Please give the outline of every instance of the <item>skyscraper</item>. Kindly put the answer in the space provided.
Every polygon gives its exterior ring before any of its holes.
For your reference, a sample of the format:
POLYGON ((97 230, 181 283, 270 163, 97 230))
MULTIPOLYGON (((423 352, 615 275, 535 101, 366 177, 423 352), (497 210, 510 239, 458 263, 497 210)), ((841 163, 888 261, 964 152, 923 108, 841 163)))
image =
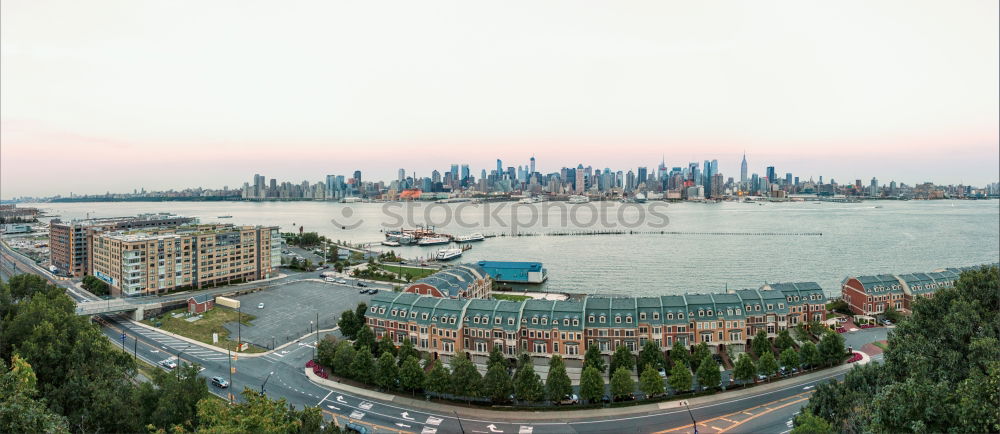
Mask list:
POLYGON ((501 159, 497 159, 496 162, 496 171, 498 176, 502 176, 503 172, 502 163, 501 159))
POLYGON ((533 155, 530 159, 530 170, 529 175, 535 173, 536 171, 536 160, 534 156, 533 155))
POLYGON ((645 167, 639 167, 637 170, 636 183, 636 187, 641 184, 645 183, 647 179, 647 168, 645 167))
POLYGON ((775 176, 775 170, 774 166, 768 166, 766 169, 766 173, 767 179, 769 183, 776 183, 777 180, 775 176))
POLYGON ((398 179, 399 181, 403 181, 405 178, 405 169, 401 168, 398 171, 398 179))
POLYGON ((746 184, 748 180, 747 166, 747 162, 745 153, 744 153, 741 165, 741 175, 740 179, 742 184, 746 184))
POLYGON ((461 175, 460 179, 462 180, 466 179, 470 177, 470 169, 468 164, 462 164, 461 167, 461 175))
POLYGON ((458 180, 460 179, 459 166, 458 164, 451 164, 451 168, 450 172, 453 180, 458 180))

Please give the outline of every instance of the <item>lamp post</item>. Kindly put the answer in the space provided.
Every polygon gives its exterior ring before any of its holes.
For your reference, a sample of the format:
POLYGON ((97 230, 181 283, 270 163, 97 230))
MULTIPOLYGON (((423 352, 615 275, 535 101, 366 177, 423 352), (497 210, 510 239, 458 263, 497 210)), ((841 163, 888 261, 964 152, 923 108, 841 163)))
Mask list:
POLYGON ((692 422, 693 432, 694 434, 698 434, 697 423, 688 405, 687 401, 685 401, 684 404, 691 418, 692 422))
POLYGON ((265 388, 266 384, 270 377, 270 376, 274 374, 274 371, 271 371, 267 377, 265 379, 261 386, 261 395, 264 395, 265 393, 265 388))

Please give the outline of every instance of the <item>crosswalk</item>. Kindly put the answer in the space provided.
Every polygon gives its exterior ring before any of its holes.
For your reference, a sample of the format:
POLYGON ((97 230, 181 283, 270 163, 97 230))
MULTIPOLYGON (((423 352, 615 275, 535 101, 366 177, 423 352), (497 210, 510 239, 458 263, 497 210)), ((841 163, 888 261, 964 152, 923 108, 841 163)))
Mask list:
POLYGON ((160 344, 162 349, 170 351, 170 352, 183 350, 183 355, 188 356, 207 361, 223 361, 227 360, 227 354, 217 351, 208 349, 174 337, 156 332, 130 323, 120 323, 126 328, 133 333, 141 335, 160 344))

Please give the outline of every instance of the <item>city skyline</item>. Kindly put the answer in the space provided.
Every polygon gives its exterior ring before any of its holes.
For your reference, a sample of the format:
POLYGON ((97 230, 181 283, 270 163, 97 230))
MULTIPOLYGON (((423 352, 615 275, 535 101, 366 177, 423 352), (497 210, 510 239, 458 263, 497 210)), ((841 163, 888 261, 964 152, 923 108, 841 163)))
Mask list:
POLYGON ((203 4, 65 3, 53 8, 33 2, 2 3, 2 59, 0 197, 94 194, 135 188, 166 189, 200 185, 220 187, 258 171, 283 179, 362 170, 386 180, 401 166, 423 173, 460 159, 475 167, 490 167, 491 160, 534 155, 551 170, 578 160, 609 167, 651 166, 665 153, 669 165, 718 158, 723 173, 738 175, 738 160, 745 149, 755 162, 841 179, 895 179, 900 182, 984 185, 1000 178, 1000 117, 997 3, 982 1, 953 6, 932 2, 890 2, 831 5, 785 2, 735 6, 650 2, 637 14, 598 4, 530 4, 530 11, 455 3, 441 9, 402 4, 390 14, 373 5, 315 4, 301 10, 234 3, 203 4))

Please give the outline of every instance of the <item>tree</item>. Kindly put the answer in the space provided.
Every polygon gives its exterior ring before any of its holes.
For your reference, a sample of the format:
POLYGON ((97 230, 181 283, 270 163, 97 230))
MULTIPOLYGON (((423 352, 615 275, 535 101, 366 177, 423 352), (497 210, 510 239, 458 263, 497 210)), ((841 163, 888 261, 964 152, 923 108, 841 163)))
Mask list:
POLYGON ((701 361, 705 360, 706 357, 710 357, 711 353, 707 346, 706 342, 702 342, 696 345, 691 359, 691 367, 693 371, 697 371, 701 361))
POLYGON ((758 359, 758 373, 765 376, 769 378, 777 372, 778 368, 777 362, 774 357, 773 353, 767 352, 758 359))
POLYGON ((487 366, 488 368, 495 365, 499 365, 503 366, 506 373, 507 363, 506 359, 500 349, 501 345, 494 345, 489 355, 487 366))
POLYGON ((822 363, 822 359, 815 344, 811 342, 805 342, 800 349, 799 357, 801 363, 810 367, 811 368, 819 365, 822 363))
POLYGON ((327 335, 321 340, 316 349, 317 360, 322 366, 331 367, 333 366, 334 361, 337 349, 337 342, 331 335, 327 335))
POLYGON ((556 354, 550 358, 548 375, 545 384, 547 398, 551 401, 556 402, 572 392, 571 382, 566 370, 565 364, 560 355, 556 354))
POLYGON ((834 434, 835 431, 830 423, 824 419, 814 415, 807 408, 794 417, 794 427, 790 434, 834 434))
POLYGON ((300 235, 298 240, 300 245, 306 247, 313 246, 319 243, 320 239, 319 235, 315 232, 307 232, 300 235))
POLYGON ((651 397, 665 393, 664 379, 660 376, 658 371, 654 368, 653 364, 648 363, 642 373, 639 380, 640 389, 647 397, 651 397))
POLYGON ((373 356, 368 346, 363 346, 355 352, 355 357, 351 364, 351 370, 352 378, 363 383, 370 384, 374 381, 374 373, 372 369, 374 362, 373 356))
POLYGON ((420 352, 415 348, 413 344, 409 338, 404 338, 403 343, 398 350, 398 359, 401 366, 408 358, 412 357, 418 360, 420 359, 420 352))
POLYGON ((411 391, 411 393, 422 388, 425 381, 425 375, 419 364, 419 360, 415 357, 411 355, 406 358, 401 367, 399 372, 400 386, 402 389, 411 391))
POLYGON ((464 353, 459 353, 452 358, 450 362, 452 374, 451 375, 451 390, 453 395, 460 396, 464 396, 472 398, 480 396, 482 384, 482 377, 472 362, 466 357, 464 353))
POLYGON ((102 280, 92 275, 88 275, 83 277, 81 286, 88 291, 98 296, 108 295, 110 292, 110 286, 102 280))
POLYGON ((352 365, 355 355, 355 351, 352 345, 346 341, 342 341, 337 344, 337 347, 332 365, 330 366, 334 373, 343 377, 353 377, 352 365))
POLYGON ((684 365, 688 365, 690 361, 691 355, 688 349, 679 341, 675 341, 670 351, 670 355, 671 361, 675 364, 680 363, 684 365))
POLYGON ((378 346, 379 350, 378 352, 380 355, 387 352, 395 358, 397 352, 397 348, 391 339, 389 333, 385 333, 379 341, 378 346))
POLYGON ((778 336, 775 342, 775 346, 780 349, 783 350, 794 347, 794 342, 792 338, 788 329, 785 329, 780 331, 778 336))
POLYGON ((756 367, 747 353, 741 353, 739 356, 735 365, 733 374, 735 379, 744 383, 744 385, 748 382, 753 382, 756 375, 756 367))
POLYGON ((680 363, 675 363, 671 370, 668 380, 670 387, 676 392, 682 392, 691 390, 692 386, 692 372, 686 364, 680 363))
POLYGON ((581 375, 580 384, 580 397, 592 403, 598 401, 603 395, 605 390, 605 386, 602 373, 592 365, 584 368, 581 375))
POLYGON ((597 345, 593 344, 590 344, 587 349, 585 355, 583 367, 593 367, 602 375, 605 373, 607 368, 603 357, 597 345))
POLYGON ((342 313, 338 322, 338 327, 345 338, 352 340, 356 339, 360 326, 357 321, 357 319, 354 311, 350 310, 347 310, 342 313))
POLYGON ((433 360, 431 370, 427 375, 424 388, 428 391, 437 394, 449 393, 451 383, 449 374, 447 370, 439 360, 433 360))
POLYGON ((718 363, 710 355, 702 360, 697 371, 699 385, 704 389, 718 387, 721 381, 721 375, 718 363))
POLYGON ((616 349, 611 358, 610 367, 610 372, 613 373, 619 368, 624 368, 631 372, 634 368, 635 359, 630 350, 625 345, 619 345, 616 349))
POLYGON ((647 366, 652 365, 654 369, 666 368, 666 363, 663 354, 659 346, 653 340, 647 340, 640 352, 637 365, 637 372, 644 372, 646 367, 647 366))
POLYGON ((886 307, 883 313, 884 317, 894 323, 898 323, 902 319, 902 315, 891 305, 886 307))
POLYGON ((758 359, 766 352, 771 352, 771 346, 768 340, 767 333, 764 329, 760 329, 752 340, 751 347, 754 353, 758 359))
POLYGON ((198 432, 215 433, 248 432, 272 432, 296 433, 311 429, 316 432, 316 410, 297 411, 283 399, 273 400, 247 387, 242 393, 244 401, 232 405, 217 398, 207 398, 199 401, 197 415, 201 422, 198 428, 198 432))
POLYGON ((623 366, 616 369, 612 375, 610 383, 611 391, 612 394, 617 400, 628 396, 635 390, 635 383, 631 376, 631 371, 623 366))
POLYGON ((515 373, 514 382, 515 395, 519 401, 524 401, 533 402, 541 400, 544 396, 544 389, 540 377, 534 370, 533 364, 527 354, 522 353, 519 359, 519 365, 515 373))
POLYGON ((396 388, 399 374, 395 358, 389 351, 383 351, 378 360, 374 376, 375 384, 381 388, 386 390, 396 388))
POLYGON ((826 333, 820 341, 818 348, 824 363, 830 366, 841 363, 845 357, 844 337, 840 334, 832 331, 826 333))
POLYGON ((174 426, 179 426, 191 431, 199 425, 196 418, 198 402, 211 396, 208 390, 204 377, 199 376, 200 369, 199 365, 189 365, 185 363, 176 368, 174 372, 167 372, 160 370, 153 370, 152 384, 144 382, 139 389, 139 401, 142 405, 141 420, 158 428, 169 429, 174 426))
POLYGON ((500 363, 494 363, 489 365, 489 369, 483 379, 483 389, 484 395, 489 397, 493 403, 497 403, 506 402, 513 391, 513 383, 505 365, 500 363))
POLYGON ((7 432, 25 432, 69 433, 67 422, 62 416, 53 412, 47 408, 44 400, 37 400, 36 379, 34 372, 29 364, 16 353, 13 357, 11 369, 8 370, 5 361, 0 358, 0 424, 7 432))
POLYGON ((368 312, 368 307, 365 303, 361 302, 355 307, 355 319, 357 322, 359 331, 361 327, 366 324, 366 316, 368 312))
POLYGON ((797 353, 792 348, 788 348, 780 353, 780 359, 781 365, 790 370, 799 366, 799 358, 797 353))
POLYGON ((366 346, 370 350, 375 347, 377 353, 378 348, 374 333, 367 325, 363 325, 360 329, 357 334, 354 344, 355 349, 359 349, 366 346))

